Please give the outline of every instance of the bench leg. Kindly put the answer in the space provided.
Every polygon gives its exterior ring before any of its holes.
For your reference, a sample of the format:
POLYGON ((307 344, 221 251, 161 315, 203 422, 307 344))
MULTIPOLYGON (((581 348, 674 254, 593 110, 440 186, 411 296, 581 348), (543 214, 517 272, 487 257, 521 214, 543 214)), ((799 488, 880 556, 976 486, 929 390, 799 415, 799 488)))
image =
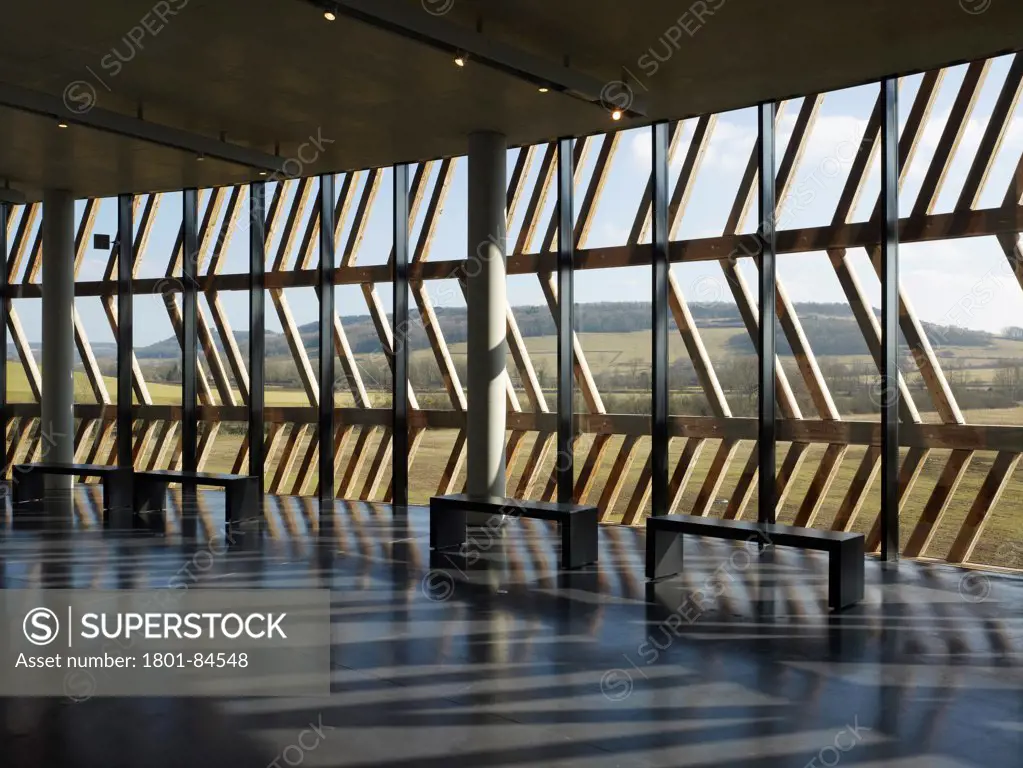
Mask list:
POLYGON ((256 516, 257 489, 256 488, 258 480, 254 478, 249 478, 244 481, 231 483, 225 490, 225 524, 229 526, 236 522, 240 522, 256 516))
POLYGON ((142 480, 136 478, 133 491, 134 501, 134 510, 139 513, 153 511, 162 511, 165 506, 168 482, 148 479, 142 480))
POLYGON ((466 543, 467 512, 455 510, 441 510, 435 511, 431 506, 430 517, 430 548, 435 550, 456 547, 462 548, 466 543))
POLYGON ((673 575, 681 572, 683 568, 683 536, 677 533, 652 529, 648 527, 646 533, 646 577, 651 580, 673 575))
POLYGON ((188 540, 196 537, 200 526, 199 503, 199 497, 198 484, 193 481, 179 481, 181 489, 180 516, 180 535, 188 540))
POLYGON ((598 536, 597 509, 590 512, 577 513, 561 524, 562 549, 561 554, 561 568, 568 570, 578 568, 591 563, 596 563, 598 559, 598 536))
POLYGON ((265 520, 263 510, 263 500, 259 491, 259 482, 257 477, 247 478, 245 483, 230 490, 225 489, 226 504, 225 513, 225 537, 230 548, 237 551, 251 551, 258 548, 262 539, 265 520))
POLYGON ((828 606, 832 610, 839 611, 860 602, 864 595, 865 560, 864 541, 862 538, 843 542, 842 546, 829 554, 828 606))
POLYGON ((104 476, 102 480, 104 504, 104 519, 103 524, 105 529, 130 530, 134 528, 135 517, 132 502, 132 474, 129 470, 110 476, 104 476))
POLYGON ((45 496, 45 487, 42 473, 34 471, 15 472, 11 480, 13 492, 12 499, 14 506, 11 514, 15 516, 20 512, 38 513, 42 508, 41 503, 45 496))

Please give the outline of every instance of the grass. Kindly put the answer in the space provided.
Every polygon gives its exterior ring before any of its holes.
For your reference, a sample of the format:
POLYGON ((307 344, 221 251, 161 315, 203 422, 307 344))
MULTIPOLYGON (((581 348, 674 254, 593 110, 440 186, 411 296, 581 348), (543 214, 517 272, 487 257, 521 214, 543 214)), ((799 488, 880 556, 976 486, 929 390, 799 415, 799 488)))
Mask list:
MULTIPOLYGON (((592 373, 596 375, 617 366, 649 368, 651 359, 651 333, 647 330, 621 333, 582 333, 578 335, 592 373)), ((957 368, 965 369, 971 383, 982 384, 990 383, 1001 362, 1007 360, 1023 362, 1023 342, 996 337, 988 347, 951 346, 934 348, 947 374, 957 368)), ((700 334, 710 360, 717 361, 733 356, 739 351, 728 342, 738 333, 735 328, 700 328, 700 334)), ((556 337, 525 337, 524 343, 535 367, 542 365, 552 374, 556 368, 556 337)), ((857 355, 823 355, 818 358, 820 362, 836 362, 854 367, 874 365, 868 354, 857 355)), ((669 335, 669 358, 671 362, 690 359, 679 333, 669 335)), ((466 342, 448 345, 453 358, 464 360, 466 356, 466 342)), ((430 350, 417 350, 412 354, 413 359, 433 359, 430 350)), ((782 357, 787 363, 792 362, 792 357, 782 357)), ((753 349, 751 345, 746 352, 752 354, 753 349)))
MULTIPOLYGON (((1023 473, 1017 471, 994 510, 970 560, 977 562, 1023 569, 1023 473)), ((944 559, 993 462, 994 452, 977 452, 957 488, 925 554, 944 559)), ((424 503, 434 494, 456 438, 456 430, 429 430, 423 437, 410 468, 410 495, 412 503, 424 503)), ((936 483, 951 451, 938 449, 930 454, 913 489, 904 503, 901 516, 901 539, 906 543, 936 483)), ((861 446, 850 446, 814 525, 829 526, 850 486, 865 449, 861 446)), ((779 515, 780 522, 791 522, 806 494, 826 446, 814 444, 807 449, 800 471, 795 474, 779 515)), ((741 443, 712 506, 713 514, 721 514, 738 482, 753 445, 751 441, 741 443)), ((621 493, 609 519, 619 522, 637 484, 649 450, 649 440, 641 440, 635 461, 625 474, 621 493)), ((678 510, 691 511, 718 445, 717 441, 706 441, 678 510)), ((242 441, 240 436, 221 432, 209 462, 211 471, 229 471, 242 441)), ((874 480, 852 529, 866 533, 880 504, 879 483, 874 480)), ((595 502, 600 498, 623 438, 613 437, 588 500, 595 502)), ((528 435, 513 469, 509 488, 514 490, 536 436, 528 435)), ((1023 424, 1023 408, 995 411, 1003 416, 1002 424, 1023 424)), ((577 446, 576 465, 581 466, 593 438, 585 435, 577 446)), ((684 441, 675 438, 670 449, 670 467, 676 463, 684 441)), ((549 457, 533 495, 540 493, 553 465, 549 457)), ((746 515, 756 514, 756 492, 754 484, 746 515)), ((350 495, 361 495, 366 474, 364 470, 350 495)), ((373 456, 379 443, 379 430, 368 446, 367 455, 373 456)), ((779 465, 790 446, 780 443, 777 452, 779 465)), ((352 444, 342 458, 342 466, 347 466, 352 444)), ((302 456, 307 441, 302 441, 298 455, 302 456)), ((967 421, 974 421, 975 413, 967 412, 967 421)), ((643 506, 644 512, 649 510, 648 500, 643 506)))
MULTIPOLYGON (((1017 470, 991 515, 971 560, 978 562, 1023 569, 1023 470, 1017 470)), ((643 331, 630 333, 580 334, 580 340, 594 374, 619 366, 649 370, 650 333, 643 331)), ((977 452, 965 472, 936 530, 926 554, 944 559, 995 458, 992 452, 977 452)), ((410 469, 410 493, 413 503, 423 503, 435 492, 455 440, 456 430, 432 430, 423 435, 410 469)), ((966 367, 969 384, 982 386, 993 379, 998 361, 1023 357, 1023 344, 999 338, 988 348, 950 347, 938 350, 946 370, 953 359, 956 367, 966 367)), ((950 450, 932 451, 911 494, 904 500, 901 517, 902 541, 906 542, 937 482, 950 450)), ((815 525, 829 526, 851 483, 865 448, 850 446, 823 504, 815 525)), ((807 449, 802 464, 792 480, 779 516, 782 521, 791 521, 808 490, 825 446, 816 444, 807 449)), ((206 465, 212 471, 230 471, 241 444, 244 424, 223 424, 206 465)), ((650 444, 643 439, 621 486, 622 490, 609 517, 619 521, 639 480, 650 444)), ((753 444, 741 443, 712 506, 715 513, 721 513, 735 489, 753 444)), ((716 441, 706 441, 678 509, 691 510, 717 447, 716 441)), ((967 423, 980 424, 1023 425, 1023 407, 964 411, 967 423)), ((553 374, 557 363, 554 337, 530 337, 524 341, 535 366, 553 374)), ((734 353, 727 341, 736 333, 734 328, 700 329, 710 359, 718 361, 734 353)), ((34 402, 23 367, 18 362, 8 362, 8 402, 34 402)), ((588 498, 591 502, 600 499, 623 438, 613 437, 588 498)), ((266 390, 266 405, 310 406, 309 399, 301 389, 271 388, 266 390)), ((876 480, 869 490, 853 529, 866 532, 879 506, 879 489, 876 480)), ((180 387, 174 384, 151 383, 147 385, 154 404, 180 404, 180 387)), ((74 372, 77 401, 97 402, 84 372, 74 372)), ((512 471, 511 489, 515 488, 535 436, 528 435, 512 471)), ((688 357, 680 336, 672 335, 668 351, 672 360, 688 357)), ((866 355, 820 358, 854 365, 871 363, 866 355)), ((362 495, 370 461, 366 461, 350 495, 362 495)), ((584 435, 577 448, 577 466, 581 466, 593 437, 584 435)), ((381 430, 374 430, 366 455, 373 457, 379 445, 381 430)), ((550 456, 533 495, 541 492, 552 467, 550 456)), ((684 441, 673 440, 669 458, 673 468, 684 441)), ((452 357, 464 359, 466 344, 450 344, 452 357)), ((386 393, 370 393, 375 404, 386 407, 389 397, 386 393)), ((433 359, 430 350, 416 350, 412 359, 433 359)), ((109 395, 116 395, 115 379, 103 378, 109 395)), ((354 405, 349 394, 337 394, 338 405, 354 405)), ((342 457, 342 467, 349 465, 354 437, 342 457)), ((312 433, 311 429, 297 448, 301 458, 312 433)), ((755 483, 746 515, 756 508, 755 483)), ((789 447, 782 443, 778 448, 779 466, 789 447)), ((925 421, 937 421, 935 413, 924 412, 925 421)))

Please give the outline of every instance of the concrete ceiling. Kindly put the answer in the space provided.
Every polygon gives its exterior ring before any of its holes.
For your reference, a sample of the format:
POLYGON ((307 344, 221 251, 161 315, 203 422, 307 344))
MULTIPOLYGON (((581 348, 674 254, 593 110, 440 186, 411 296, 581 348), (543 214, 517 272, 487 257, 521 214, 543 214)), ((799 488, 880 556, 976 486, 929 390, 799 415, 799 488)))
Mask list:
MULTIPOLYGON (((700 0, 690 4, 670 0, 391 0, 423 13, 445 11, 443 21, 474 28, 482 21, 482 35, 539 55, 603 82, 621 79, 624 67, 639 81, 632 87, 647 100, 648 116, 612 123, 605 109, 556 93, 540 94, 534 85, 482 65, 454 66, 450 54, 343 16, 331 24, 306 0, 141 0, 37 0, 6 4, 0 15, 0 82, 61 98, 68 93, 76 110, 84 94, 94 93, 97 107, 148 121, 293 158, 304 143, 302 174, 334 171, 463 154, 468 132, 483 128, 504 131, 513 145, 746 106, 762 100, 821 91, 1008 51, 1022 46, 1023 3, 1013 0, 700 0)), ((55 118, 0 108, 0 176, 34 200, 45 186, 68 187, 81 197, 239 183, 260 178, 252 168, 214 160, 197 161, 193 154, 76 125, 60 130, 55 118)))

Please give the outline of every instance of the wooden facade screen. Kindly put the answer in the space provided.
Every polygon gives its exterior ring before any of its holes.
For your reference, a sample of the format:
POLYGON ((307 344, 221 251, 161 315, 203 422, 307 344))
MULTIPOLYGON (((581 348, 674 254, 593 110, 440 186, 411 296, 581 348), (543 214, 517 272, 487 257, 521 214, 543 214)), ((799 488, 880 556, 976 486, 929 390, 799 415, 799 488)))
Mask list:
MULTIPOLYGON (((341 317, 369 315, 384 366, 391 364, 392 328, 386 301, 392 282, 392 253, 368 257, 367 226, 376 209, 394 204, 385 169, 340 173, 335 179, 333 283, 361 293, 361 306, 336 302, 332 331, 337 377, 333 393, 320 393, 312 344, 296 322, 290 296, 318 286, 316 178, 267 179, 265 214, 267 317, 276 317, 301 382, 287 402, 266 392, 264 446, 267 493, 314 497, 318 488, 318 405, 322 396, 335 397, 333 452, 337 498, 391 500, 390 376, 368 376, 341 317)), ((1023 424, 976 424, 960 409, 935 345, 906 295, 911 275, 904 270, 899 293, 899 323, 905 360, 897 383, 901 399, 899 496, 902 555, 1023 568, 1023 515, 1012 500, 1023 496, 1023 479, 1015 474, 1023 448, 1023 424)), ((724 296, 733 299, 753 344, 758 332, 756 297, 740 267, 750 237, 743 228, 756 204, 757 148, 734 160, 744 168, 720 232, 686 240, 678 235, 720 123, 710 114, 669 125, 669 331, 684 350, 707 410, 697 415, 669 413, 668 511, 732 517, 756 516, 757 419, 734 413, 692 309, 698 302, 676 268, 692 262, 719 262, 724 296)), ((991 60, 923 74, 901 99, 900 186, 924 142, 933 144, 915 195, 904 203, 898 228, 900 246, 965 238, 994 239, 1022 290, 1023 161, 1016 146, 1007 186, 989 206, 995 161, 1021 123, 1017 108, 1023 76, 1023 56, 1000 59, 998 80, 991 79, 991 60), (964 176, 948 172, 967 134, 974 152, 964 176), (989 115, 974 114, 984 87, 994 94, 989 115)), ((781 276, 776 283, 778 339, 792 354, 776 366, 778 520, 802 525, 864 530, 871 550, 880 548, 877 495, 881 427, 876 419, 843 417, 781 276)), ((445 158, 410 167, 408 290, 428 348, 415 353, 436 366, 445 407, 420 407, 415 386, 408 385, 410 502, 461 489, 464 482, 466 394, 459 375, 460 352, 442 330, 430 285, 459 286, 472 260, 448 251, 437 230, 461 159, 445 158)), ((224 270, 233 238, 247 244, 248 186, 199 191, 197 412, 201 423, 196 454, 199 466, 240 473, 248 467, 248 440, 239 426, 249 421, 248 343, 231 328, 225 298, 248 294, 249 274, 224 270)), ((651 511, 650 418, 647 413, 616 413, 607 407, 579 333, 573 340, 576 387, 575 497, 599 505, 605 521, 637 524, 651 511)), ((882 354, 881 326, 852 256, 865 254, 879 275, 881 236, 876 214, 856 218, 861 201, 878 194, 876 179, 881 125, 880 88, 873 86, 874 99, 828 222, 777 231, 778 263, 800 252, 828 261, 875 365, 882 354)), ((553 321, 557 316, 557 143, 511 149, 508 200, 508 273, 518 279, 536 279, 553 321)), ((544 381, 512 307, 508 311, 508 489, 513 495, 550 499, 556 495, 554 386, 544 381)), ((10 207, 7 223, 7 327, 20 373, 6 377, 27 382, 27 402, 8 402, 6 432, 10 464, 40 456, 38 364, 18 313, 20 302, 40 297, 41 204, 10 207)), ((575 141, 575 270, 611 269, 652 265, 650 182, 636 199, 631 229, 621 244, 590 246, 616 157, 628 150, 620 132, 575 141)), ((178 467, 182 460, 181 406, 154 398, 138 360, 133 357, 133 455, 138 468, 178 467)), ((75 314, 75 340, 92 402, 77 404, 76 461, 116 462, 116 410, 83 324, 75 314)), ((165 277, 141 277, 137 267, 147 250, 168 247, 150 236, 164 195, 136 196, 133 295, 158 294, 181 340, 181 230, 170 244, 165 277)), ((788 137, 777 149, 776 206, 791 204, 795 175, 830 93, 777 104, 776 127, 788 137)), ((115 339, 117 244, 108 253, 102 280, 78 280, 75 296, 99 296, 115 339)), ((89 250, 100 200, 81 205, 77 236, 76 270, 89 250)))

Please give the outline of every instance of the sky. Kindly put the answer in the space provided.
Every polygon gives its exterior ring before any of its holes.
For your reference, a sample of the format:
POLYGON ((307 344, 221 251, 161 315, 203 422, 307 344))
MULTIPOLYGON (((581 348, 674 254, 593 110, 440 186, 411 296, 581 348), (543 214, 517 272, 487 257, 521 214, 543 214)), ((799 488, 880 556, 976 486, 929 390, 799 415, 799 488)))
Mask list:
MULTIPOLYGON (((983 237, 899 246, 903 294, 924 321, 996 332, 1009 325, 1023 325, 1023 295, 995 238, 983 237)), ((828 225, 877 94, 876 83, 827 94, 793 182, 794 195, 781 207, 780 229, 828 225)), ((755 108, 720 115, 677 235, 681 239, 720 235, 756 137, 755 108)), ((649 128, 624 132, 590 233, 582 248, 624 244, 650 171, 651 141, 649 128)), ((1009 57, 994 60, 933 211, 940 214, 952 209, 1009 66, 1009 57)), ((778 279, 793 302, 847 302, 832 268, 823 252, 779 256, 778 279)), ((650 299, 650 267, 619 268, 576 272, 576 300, 581 305, 601 301, 645 301, 650 299)), ((900 195, 901 215, 910 212, 965 71, 965 65, 949 68, 900 195)), ((466 159, 460 157, 429 256, 431 260, 464 258, 468 250, 466 230, 466 159)), ((162 277, 180 225, 181 193, 164 196, 138 276, 162 277)), ((1018 106, 978 203, 979 208, 999 207, 1023 148, 1023 107, 1018 106)), ((356 264, 385 264, 391 244, 391 172, 385 169, 356 264)), ((672 265, 685 297, 691 302, 733 301, 716 261, 672 265)), ((135 342, 139 348, 173 335, 160 297, 135 295, 135 342)), ((75 303, 87 335, 94 343, 112 343, 114 338, 98 298, 78 298, 75 303)), ((509 299, 514 306, 545 303, 536 275, 509 277, 509 299)), ((247 271, 247 231, 243 214, 227 250, 222 273, 247 271)), ((286 290, 292 314, 298 324, 316 322, 317 310, 313 288, 286 290)), ((879 283, 862 249, 852 256, 857 275, 874 307, 880 304, 879 283)), ((357 285, 336 288, 335 300, 340 315, 367 314, 366 303, 357 285)), ((248 329, 246 292, 220 294, 233 329, 248 329)), ((14 304, 30 341, 40 336, 40 301, 20 300, 14 304)), ((462 295, 453 281, 428 282, 431 298, 437 306, 464 306, 462 295)), ((869 181, 851 220, 865 221, 877 200, 880 165, 875 161, 869 181)), ((112 199, 101 202, 94 232, 113 235, 116 230, 116 203, 112 199)), ((788 140, 801 100, 784 104, 778 139, 779 161, 788 140)), ((90 249, 77 279, 101 280, 107 256, 90 249)), ((904 122, 922 76, 903 78, 900 90, 900 120, 904 122)), ((674 184, 696 122, 689 119, 671 165, 674 184)), ((280 320, 267 302, 267 330, 281 331, 280 320)), ((757 271, 749 262, 739 267, 755 292, 757 271)), ((583 164, 583 185, 589 177, 596 154, 596 143, 583 164)), ((390 285, 377 286, 385 307, 390 306, 390 285)), ((510 227, 509 242, 515 242, 521 212, 510 227)), ((741 231, 754 230, 755 205, 741 231)), ((542 234, 554 203, 552 194, 540 230, 542 234)), ((535 178, 540 156, 536 156, 529 178, 535 178)), ((270 260, 276 253, 276 241, 267 249, 270 260)), ((412 232, 414 239, 422 222, 418 220, 412 232)), ((509 171, 516 155, 509 151, 509 171)))

